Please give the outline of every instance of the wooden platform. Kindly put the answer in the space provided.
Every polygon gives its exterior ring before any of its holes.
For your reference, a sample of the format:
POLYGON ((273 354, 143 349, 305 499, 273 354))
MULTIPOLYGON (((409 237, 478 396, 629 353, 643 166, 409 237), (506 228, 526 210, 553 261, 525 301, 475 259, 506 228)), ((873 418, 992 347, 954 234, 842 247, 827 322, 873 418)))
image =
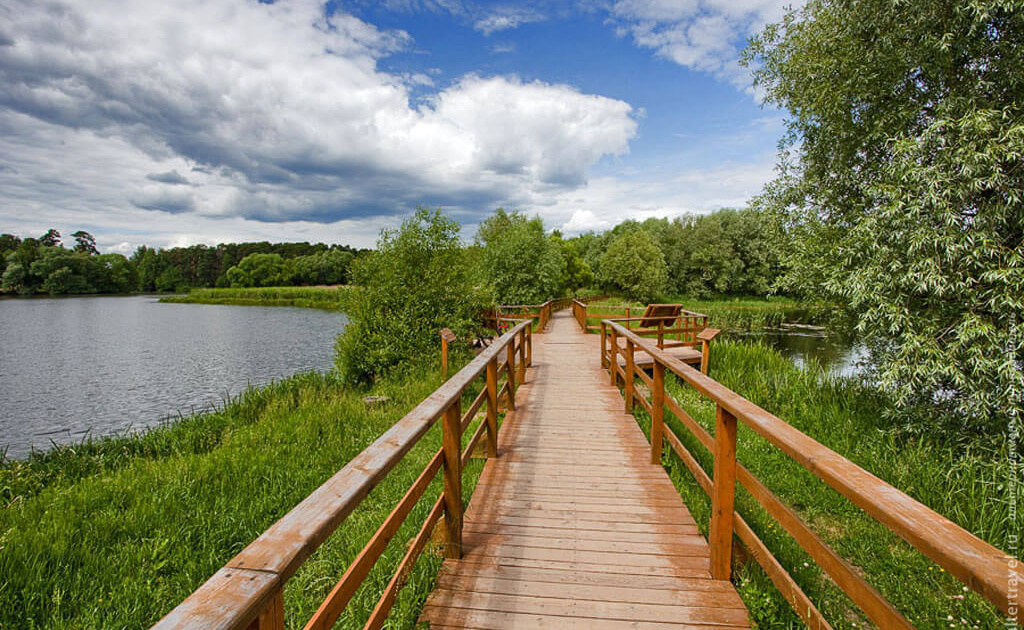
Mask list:
POLYGON ((596 630, 627 628, 665 628, 680 629, 749 628, 747 611, 730 582, 710 579, 708 546, 663 468, 649 463, 649 445, 633 417, 624 413, 623 400, 599 366, 599 337, 582 333, 567 311, 555 314, 547 334, 534 336, 533 366, 517 396, 518 409, 508 414, 500 433, 499 456, 487 462, 465 517, 463 559, 445 561, 436 587, 427 600, 420 619, 434 628, 558 628, 596 630))

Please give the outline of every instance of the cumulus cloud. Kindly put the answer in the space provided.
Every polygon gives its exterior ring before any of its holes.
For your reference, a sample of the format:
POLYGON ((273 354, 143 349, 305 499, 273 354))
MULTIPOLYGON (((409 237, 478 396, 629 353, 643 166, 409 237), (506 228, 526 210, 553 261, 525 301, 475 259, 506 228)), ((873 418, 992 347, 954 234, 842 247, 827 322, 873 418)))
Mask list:
POLYGON ((608 8, 610 19, 620 36, 630 36, 637 46, 654 50, 659 56, 692 69, 709 73, 732 83, 738 87, 752 92, 749 72, 738 64, 739 55, 749 37, 757 33, 766 25, 781 19, 787 6, 798 6, 802 2, 791 0, 616 0, 608 8))
POLYGON ((603 231, 627 219, 670 218, 687 214, 703 214, 721 208, 746 206, 750 198, 759 193, 765 182, 772 178, 775 157, 769 153, 747 162, 726 163, 715 167, 688 169, 670 177, 657 178, 604 176, 592 179, 584 189, 563 191, 544 201, 538 200, 530 209, 542 216, 547 224, 559 228, 567 237, 590 231, 603 231))
POLYGON ((281 222, 297 232, 309 225, 375 225, 418 204, 443 205, 458 211, 480 209, 583 185, 588 168, 604 156, 626 154, 637 127, 634 109, 624 101, 582 93, 569 86, 505 77, 466 76, 413 105, 409 86, 430 84, 427 75, 393 75, 378 68, 379 59, 411 44, 403 31, 384 30, 343 13, 329 14, 322 1, 286 0, 272 4, 211 0, 117 2, 113 0, 35 2, 13 0, 1 8, 5 45, 0 45, 0 154, 0 195, 16 202, 21 225, 71 212, 102 212, 114 224, 127 228, 124 213, 188 220, 191 233, 223 233, 214 222, 281 222))

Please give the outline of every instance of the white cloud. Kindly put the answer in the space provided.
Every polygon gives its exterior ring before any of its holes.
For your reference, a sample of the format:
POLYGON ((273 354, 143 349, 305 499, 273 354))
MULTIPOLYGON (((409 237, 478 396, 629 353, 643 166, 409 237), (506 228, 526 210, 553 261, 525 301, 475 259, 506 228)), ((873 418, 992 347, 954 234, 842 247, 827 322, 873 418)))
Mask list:
POLYGON ((559 228, 567 237, 588 231, 603 231, 627 219, 670 218, 687 214, 701 214, 728 207, 744 207, 750 198, 760 192, 764 184, 773 177, 774 156, 766 154, 751 162, 733 163, 702 169, 691 169, 661 179, 647 178, 628 179, 612 176, 593 178, 585 188, 573 191, 564 191, 549 199, 523 208, 544 217, 546 224, 559 228))
POLYGON ((491 11, 476 18, 473 25, 475 29, 488 36, 495 32, 503 31, 517 28, 524 24, 539 22, 547 19, 544 14, 532 8, 520 6, 506 6, 491 11))
POLYGON ((393 75, 378 69, 378 59, 411 43, 406 32, 382 30, 347 14, 325 15, 321 1, 285 0, 274 4, 203 0, 118 2, 113 0, 39 2, 12 0, 0 15, 0 55, 0 193, 6 202, 0 216, 6 227, 31 233, 52 225, 92 227, 109 249, 140 241, 139 232, 153 233, 156 244, 247 238, 333 238, 369 245, 381 225, 418 204, 443 205, 457 213, 486 211, 498 204, 538 198, 584 185, 587 169, 605 155, 625 155, 637 128, 634 109, 623 101, 581 93, 572 87, 506 77, 466 76, 416 106, 410 105, 410 84, 430 85, 426 75, 393 75))
POLYGON ((630 36, 637 46, 654 50, 659 56, 692 69, 709 73, 753 93, 749 71, 740 66, 738 61, 740 52, 745 46, 747 39, 761 30, 766 25, 781 19, 787 6, 803 4, 799 0, 617 0, 610 7, 611 20, 620 36, 630 36))

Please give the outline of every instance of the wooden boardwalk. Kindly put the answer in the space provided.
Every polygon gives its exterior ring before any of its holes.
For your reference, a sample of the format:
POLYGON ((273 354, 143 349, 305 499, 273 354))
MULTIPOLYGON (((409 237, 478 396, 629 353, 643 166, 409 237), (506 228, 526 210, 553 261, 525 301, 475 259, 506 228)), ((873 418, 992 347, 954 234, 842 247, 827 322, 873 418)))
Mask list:
POLYGON ((712 629, 749 627, 747 611, 730 582, 710 579, 708 545, 662 467, 648 463, 650 446, 632 416, 625 413, 622 397, 599 366, 599 336, 583 334, 567 311, 554 315, 547 333, 534 336, 533 366, 517 396, 517 410, 507 414, 499 437, 499 456, 487 462, 464 519, 463 558, 445 562, 436 587, 427 600, 421 619, 434 628, 558 628, 596 630, 626 628, 712 629))

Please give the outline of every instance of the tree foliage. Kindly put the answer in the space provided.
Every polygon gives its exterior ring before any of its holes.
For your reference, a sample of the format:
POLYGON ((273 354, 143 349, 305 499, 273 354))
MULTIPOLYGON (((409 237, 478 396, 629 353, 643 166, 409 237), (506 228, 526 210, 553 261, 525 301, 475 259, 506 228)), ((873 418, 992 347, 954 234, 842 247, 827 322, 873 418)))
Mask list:
POLYGON ((529 218, 518 212, 507 213, 504 209, 498 208, 495 213, 482 222, 478 230, 477 241, 483 248, 481 263, 483 276, 497 302, 507 304, 532 304, 541 303, 562 294, 565 269, 565 262, 560 239, 547 237, 540 217, 529 218))
POLYGON ((601 282, 623 292, 631 298, 644 301, 652 302, 663 296, 667 290, 668 270, 662 252, 649 233, 641 229, 633 229, 618 237, 611 243, 601 257, 600 266, 601 282))
POLYGON ((475 330, 487 299, 479 289, 469 262, 470 253, 459 240, 460 225, 437 210, 421 208, 396 231, 386 230, 382 232, 375 251, 353 262, 352 271, 355 287, 346 311, 350 321, 336 344, 336 364, 343 378, 350 382, 367 382, 388 370, 437 353, 439 348, 439 331, 446 326, 462 338, 475 330))
POLYGON ((819 293, 849 306, 859 319, 859 328, 875 347, 879 382, 894 392, 903 407, 919 403, 942 410, 945 421, 998 428, 1008 410, 1020 408, 1024 337, 1024 163, 1024 4, 1008 1, 896 3, 885 1, 813 0, 755 39, 748 57, 762 64, 755 77, 770 101, 791 111, 778 177, 757 202, 777 217, 780 234, 788 243, 786 287, 819 293))

